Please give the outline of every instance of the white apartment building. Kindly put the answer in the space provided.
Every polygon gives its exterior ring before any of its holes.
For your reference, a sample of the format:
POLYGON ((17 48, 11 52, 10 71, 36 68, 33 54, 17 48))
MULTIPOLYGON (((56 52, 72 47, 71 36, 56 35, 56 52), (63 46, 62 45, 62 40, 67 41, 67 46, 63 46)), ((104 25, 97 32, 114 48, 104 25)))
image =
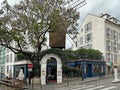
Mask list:
POLYGON ((5 48, 0 46, 0 78, 4 78, 5 76, 5 48))
POLYGON ((9 72, 10 77, 13 77, 14 72, 13 69, 14 71, 13 67, 14 69, 15 56, 14 51, 13 53, 10 49, 6 48, 5 49, 5 74, 6 76, 9 72))
POLYGON ((79 30, 79 34, 77 36, 76 42, 77 41, 76 47, 72 48, 75 49, 84 48, 89 49, 89 48, 101 51, 103 54, 104 60, 105 60, 108 67, 110 67, 112 62, 112 66, 115 65, 119 66, 119 70, 120 68, 120 21, 113 17, 107 14, 102 14, 99 16, 94 15, 90 14, 88 14, 84 20, 79 30))

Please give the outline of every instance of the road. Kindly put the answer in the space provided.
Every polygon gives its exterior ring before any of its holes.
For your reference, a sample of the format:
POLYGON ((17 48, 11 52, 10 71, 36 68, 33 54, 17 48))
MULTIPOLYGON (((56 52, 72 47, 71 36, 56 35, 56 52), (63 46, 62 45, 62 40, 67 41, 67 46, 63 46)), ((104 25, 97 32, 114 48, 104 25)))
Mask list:
POLYGON ((113 79, 114 80, 113 76, 112 78, 108 78, 104 79, 101 78, 95 81, 90 82, 82 83, 75 85, 71 85, 67 86, 54 89, 55 90, 120 90, 120 82, 118 83, 112 83, 113 79))

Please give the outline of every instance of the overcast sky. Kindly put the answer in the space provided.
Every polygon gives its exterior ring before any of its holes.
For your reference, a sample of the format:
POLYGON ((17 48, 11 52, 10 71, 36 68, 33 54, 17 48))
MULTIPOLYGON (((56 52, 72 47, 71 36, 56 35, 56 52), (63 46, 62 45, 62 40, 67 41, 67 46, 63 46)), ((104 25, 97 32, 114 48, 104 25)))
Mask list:
MULTIPOLYGON (((116 18, 120 20, 120 10, 119 12, 120 6, 120 0, 86 0, 87 4, 82 7, 79 9, 80 13, 80 19, 79 23, 81 23, 88 13, 91 13, 96 15, 100 15, 102 13, 107 13, 116 18)), ((19 1, 21 0, 8 0, 8 3, 13 4, 18 2, 19 1)), ((72 43, 67 40, 67 47, 73 46, 70 44, 72 43)), ((0 0, 0 4, 2 1, 4 0, 0 0)))
MULTIPOLYGON (((119 13, 120 5, 120 0, 86 0, 87 4, 79 9, 80 11, 81 19, 85 17, 87 13, 90 13, 98 15, 102 13, 107 13, 113 16, 114 17, 118 18, 119 20, 120 16, 120 11, 119 13)), ((9 2, 7 3, 13 4, 18 2, 19 1, 21 0, 6 0, 9 2)), ((4 0, 0 0, 0 4, 2 1, 4 0)))
POLYGON ((81 19, 85 18, 83 17, 86 16, 87 13, 91 13, 96 15, 100 15, 102 13, 107 13, 114 17, 115 17, 119 19, 120 19, 120 11, 119 13, 120 5, 120 0, 86 0, 87 4, 81 8, 80 7, 80 11, 81 19))

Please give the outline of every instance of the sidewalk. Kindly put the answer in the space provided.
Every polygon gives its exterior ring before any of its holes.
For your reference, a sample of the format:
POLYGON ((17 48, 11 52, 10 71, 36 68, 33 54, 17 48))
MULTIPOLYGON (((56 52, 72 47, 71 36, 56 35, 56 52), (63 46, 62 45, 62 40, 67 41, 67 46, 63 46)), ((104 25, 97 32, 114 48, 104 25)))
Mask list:
MULTIPOLYGON (((54 90, 56 88, 62 87, 66 87, 66 86, 70 85, 83 84, 96 81, 97 80, 99 80, 113 77, 111 74, 110 76, 98 77, 93 77, 85 79, 84 80, 83 82, 82 79, 80 77, 76 78, 69 78, 68 83, 67 82, 67 81, 62 82, 64 83, 58 84, 55 83, 44 85, 41 86, 40 83, 35 83, 35 80, 32 88, 32 84, 25 86, 24 89, 21 90, 54 90), (42 89, 41 88, 42 86, 42 89)), ((0 87, 0 90, 8 90, 8 86, 7 88, 6 86, 4 89, 0 87)), ((13 88, 9 89, 9 90, 13 90, 13 88)), ((37 79, 39 82, 41 81, 37 79)), ((67 80, 67 79, 66 78, 66 80, 67 80)))
POLYGON ((95 77, 84 79, 84 81, 81 80, 81 78, 77 78, 76 80, 76 77, 74 81, 73 79, 68 81, 68 83, 66 82, 61 83, 63 84, 57 84, 53 83, 55 84, 51 84, 43 85, 42 88, 43 89, 41 89, 41 85, 39 84, 34 84, 33 89, 32 86, 28 87, 29 88, 25 90, 53 90, 56 88, 65 87, 68 85, 72 85, 83 84, 90 82, 93 82, 97 80, 109 78, 114 77, 112 76, 106 76, 104 77, 95 77))

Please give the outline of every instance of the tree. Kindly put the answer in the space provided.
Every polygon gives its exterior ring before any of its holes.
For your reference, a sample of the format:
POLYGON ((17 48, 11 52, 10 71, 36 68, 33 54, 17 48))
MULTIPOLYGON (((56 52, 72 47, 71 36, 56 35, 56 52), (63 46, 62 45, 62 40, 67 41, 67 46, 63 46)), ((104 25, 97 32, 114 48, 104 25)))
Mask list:
POLYGON ((99 50, 89 49, 79 49, 77 50, 76 51, 76 57, 79 59, 86 59, 97 60, 101 60, 102 58, 102 54, 99 50))
POLYGON ((2 8, 0 11, 0 45, 5 46, 5 47, 10 49, 11 50, 16 54, 22 53, 23 54, 28 57, 33 63, 33 61, 29 52, 34 52, 33 56, 36 57, 36 60, 39 61, 39 55, 41 51, 42 46, 45 46, 45 43, 47 39, 46 36, 48 32, 53 32, 57 30, 63 30, 67 32, 65 33, 71 33, 77 30, 77 21, 79 18, 79 14, 75 9, 71 8, 66 8, 66 4, 67 4, 69 0, 23 0, 13 6, 9 5, 7 1, 8 0, 4 0, 4 1, 2 4, 2 8), (29 49, 29 45, 33 49, 32 51, 29 49))

